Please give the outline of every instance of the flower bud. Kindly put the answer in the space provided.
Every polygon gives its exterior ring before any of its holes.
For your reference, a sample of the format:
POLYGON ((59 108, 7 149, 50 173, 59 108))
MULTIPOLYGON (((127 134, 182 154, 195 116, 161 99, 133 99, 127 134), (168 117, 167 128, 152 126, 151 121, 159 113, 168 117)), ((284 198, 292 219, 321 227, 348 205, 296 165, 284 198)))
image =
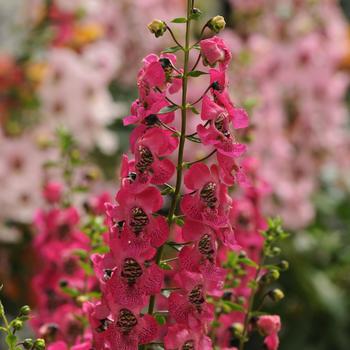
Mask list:
POLYGON ((159 37, 163 35, 167 28, 166 24, 165 22, 161 20, 156 19, 149 23, 148 25, 148 29, 149 29, 151 33, 155 34, 156 37, 159 37))
POLYGON ((13 321, 12 324, 13 329, 17 331, 18 330, 20 330, 23 326, 23 322, 20 320, 17 319, 13 321))
POLYGON ((274 269, 270 271, 269 272, 262 276, 261 280, 262 284, 268 284, 273 282, 279 279, 280 275, 279 271, 276 269, 274 269))
POLYGON ((200 17, 202 13, 200 9, 196 8, 194 8, 192 9, 191 18, 196 20, 200 17))
POLYGON ((29 338, 28 338, 24 340, 22 344, 24 349, 28 350, 26 349, 32 349, 33 345, 33 340, 29 338))
POLYGON ((244 327, 242 323, 237 322, 233 324, 232 327, 233 334, 237 337, 238 337, 242 336, 244 329, 244 327))
POLYGON ((289 262, 285 260, 283 260, 278 264, 278 268, 279 267, 281 271, 287 271, 289 268, 289 262))
POLYGON ((274 247, 273 246, 272 251, 273 256, 277 256, 281 254, 281 249, 278 247, 274 247))
POLYGON ((45 340, 40 338, 39 338, 34 342, 33 349, 34 350, 45 350, 45 340))
POLYGON ((29 314, 31 310, 29 306, 27 305, 25 305, 21 307, 20 311, 20 315, 24 315, 25 316, 29 315, 29 314))
POLYGON ((226 23, 224 17, 220 16, 215 16, 209 21, 208 26, 210 29, 216 33, 218 33, 225 28, 226 23))
POLYGON ((278 289, 273 289, 275 290, 271 290, 268 294, 269 296, 273 301, 277 302, 283 299, 284 298, 284 294, 282 290, 278 289))

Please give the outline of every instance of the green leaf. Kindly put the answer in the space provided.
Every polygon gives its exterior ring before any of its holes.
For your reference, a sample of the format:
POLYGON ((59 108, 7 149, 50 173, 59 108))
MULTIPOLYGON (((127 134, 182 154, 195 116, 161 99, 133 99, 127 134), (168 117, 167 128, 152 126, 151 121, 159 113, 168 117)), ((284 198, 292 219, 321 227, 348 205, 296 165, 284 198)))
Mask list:
POLYGON ((91 262, 86 263, 82 261, 80 261, 79 264, 84 271, 88 276, 92 276, 94 273, 94 271, 90 263, 91 262))
POLYGON ((235 303, 232 302, 227 300, 223 300, 225 301, 222 301, 223 306, 226 312, 228 313, 233 311, 237 311, 244 312, 244 309, 242 305, 235 303))
POLYGON ((13 334, 8 334, 6 337, 6 342, 9 347, 9 349, 13 349, 15 346, 17 342, 17 337, 13 334))
POLYGON ((159 266, 161 269, 166 270, 172 270, 172 268, 169 264, 165 262, 161 262, 159 266))
POLYGON ((172 112, 177 110, 178 108, 179 110, 179 106, 175 105, 169 105, 171 106, 167 106, 161 109, 157 114, 164 114, 172 112))
POLYGON ((258 266, 254 261, 246 257, 245 258, 241 258, 240 257, 239 262, 244 264, 248 266, 257 268, 258 266))
POLYGON ((190 109, 193 113, 199 115, 200 113, 193 105, 190 109))
POLYGON ((174 222, 179 226, 181 227, 184 226, 184 221, 183 217, 179 216, 175 216, 174 218, 174 222))
POLYGON ((94 250, 93 248, 93 253, 95 253, 104 254, 109 252, 109 247, 105 245, 102 245, 98 247, 97 246, 94 250))
POLYGON ((73 254, 77 256, 82 259, 84 259, 88 258, 88 254, 86 250, 82 249, 75 249, 73 252, 73 254))
POLYGON ((90 298, 99 298, 101 297, 101 293, 97 291, 92 291, 87 293, 84 295, 90 298))
POLYGON ((194 44, 192 48, 198 50, 200 50, 201 49, 199 44, 195 44, 195 46, 194 44))
POLYGON ((175 47, 170 47, 163 50, 162 53, 174 53, 182 49, 181 48, 180 46, 173 46, 175 47))
POLYGON ((163 325, 166 324, 166 317, 164 315, 156 314, 155 317, 156 320, 159 325, 163 325))
POLYGON ((194 71, 192 71, 187 74, 188 76, 193 77, 198 77, 202 75, 206 75, 209 73, 205 72, 196 70, 194 71))
POLYGON ((176 18, 170 21, 173 23, 185 23, 187 22, 187 18, 183 17, 180 17, 176 18))
POLYGON ((80 293, 77 289, 68 287, 69 286, 63 286, 65 287, 61 287, 61 290, 66 294, 74 298, 79 296, 80 294, 80 293))

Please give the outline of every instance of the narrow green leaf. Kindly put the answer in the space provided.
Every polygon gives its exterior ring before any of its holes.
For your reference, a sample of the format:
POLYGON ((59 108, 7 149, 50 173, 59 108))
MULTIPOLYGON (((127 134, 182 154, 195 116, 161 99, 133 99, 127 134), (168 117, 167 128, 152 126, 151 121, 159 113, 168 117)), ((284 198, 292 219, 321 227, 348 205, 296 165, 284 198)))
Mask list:
POLYGON ((90 263, 91 262, 86 263, 82 261, 80 261, 79 264, 84 271, 88 276, 92 276, 94 273, 93 269, 90 263))
POLYGON ((252 260, 246 257, 245 258, 241 258, 240 257, 239 262, 251 267, 258 267, 258 265, 252 260))
POLYGON ((229 312, 236 311, 244 312, 244 309, 242 305, 235 303, 232 302, 227 300, 222 301, 225 311, 229 312))
POLYGON ((181 48, 180 46, 173 46, 175 47, 170 47, 163 50, 162 53, 174 53, 182 49, 181 48))
POLYGON ((167 106, 161 109, 157 114, 164 114, 172 112, 177 110, 178 108, 179 110, 179 106, 175 105, 169 105, 171 106, 167 106))
POLYGON ((185 23, 187 22, 187 18, 183 17, 180 17, 176 18, 170 21, 173 23, 185 23))
POLYGON ((193 77, 200 77, 198 76, 209 74, 206 72, 195 70, 196 71, 192 71, 187 74, 188 76, 193 77))
POLYGON ((193 105, 190 109, 193 113, 199 115, 200 113, 193 105))

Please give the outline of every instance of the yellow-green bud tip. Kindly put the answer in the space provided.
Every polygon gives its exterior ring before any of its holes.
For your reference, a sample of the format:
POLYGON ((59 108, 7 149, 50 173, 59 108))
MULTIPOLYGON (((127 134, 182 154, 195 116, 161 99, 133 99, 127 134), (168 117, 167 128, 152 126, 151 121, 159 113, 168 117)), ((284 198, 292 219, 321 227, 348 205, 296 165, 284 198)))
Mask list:
POLYGON ((282 290, 278 289, 275 289, 269 292, 269 294, 270 298, 274 301, 277 302, 283 299, 285 295, 284 294, 282 290))
POLYGON ((12 324, 14 330, 20 330, 23 326, 23 322, 20 320, 17 319, 13 321, 12 324))
POLYGON ((25 316, 29 315, 30 311, 31 311, 30 307, 27 305, 25 305, 21 307, 20 312, 21 315, 25 315, 25 316))
POLYGON ((237 322, 232 325, 233 334, 238 337, 239 337, 243 334, 244 328, 243 324, 238 322, 237 322))
POLYGON ((216 33, 218 33, 225 28, 226 24, 225 20, 223 16, 216 16, 212 18, 208 24, 208 27, 213 31, 216 33))
POLYGON ((45 350, 45 340, 40 338, 36 339, 38 340, 35 340, 33 347, 33 349, 38 350, 45 350))
POLYGON ((156 19, 155 19, 150 23, 148 25, 148 29, 149 29, 151 33, 155 34, 156 37, 159 37, 163 35, 167 28, 166 24, 164 21, 156 19))

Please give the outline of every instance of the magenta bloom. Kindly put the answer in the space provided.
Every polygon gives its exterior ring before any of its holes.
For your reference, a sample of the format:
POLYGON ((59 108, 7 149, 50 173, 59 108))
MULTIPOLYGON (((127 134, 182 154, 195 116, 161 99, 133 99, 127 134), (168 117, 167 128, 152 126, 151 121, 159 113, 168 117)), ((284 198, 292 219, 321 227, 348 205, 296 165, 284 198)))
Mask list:
POLYGON ((152 214, 158 211, 162 207, 163 199, 158 189, 154 187, 149 187, 139 193, 134 193, 130 192, 126 189, 121 189, 118 193, 116 197, 118 205, 106 204, 106 211, 108 216, 111 221, 110 230, 112 237, 127 236, 133 236, 133 241, 138 244, 142 244, 142 242, 150 243, 154 247, 158 247, 164 243, 168 235, 168 227, 166 220, 163 216, 153 216, 152 214))
POLYGON ((236 108, 231 101, 227 87, 228 87, 227 77, 225 71, 221 71, 214 69, 210 69, 210 80, 212 88, 211 92, 214 98, 214 102, 225 109, 226 111, 232 119, 234 128, 236 129, 245 128, 249 125, 249 120, 246 111, 240 108, 236 108))
POLYGON ((164 337, 165 349, 169 350, 178 349, 208 350, 212 350, 212 344, 211 339, 204 334, 205 333, 197 330, 195 331, 181 325, 175 324, 177 325, 170 326, 168 329, 167 335, 164 337))
POLYGON ((149 257, 145 251, 141 252, 139 247, 135 248, 135 245, 130 243, 129 239, 118 239, 110 243, 112 252, 103 256, 94 254, 93 258, 96 274, 100 277, 101 287, 104 293, 105 299, 109 307, 113 312, 118 305, 128 307, 145 305, 146 297, 153 294, 159 293, 162 285, 163 277, 163 271, 155 263, 146 262, 149 257))
POLYGON ((97 350, 112 350, 116 349, 127 350, 137 350, 139 344, 149 343, 157 337, 158 331, 158 327, 157 323, 153 317, 147 314, 141 317, 139 315, 140 310, 133 307, 128 308, 122 307, 118 307, 115 309, 113 314, 110 314, 109 309, 104 305, 100 303, 96 304, 89 303, 84 305, 89 316, 90 323, 93 328, 94 340, 95 346, 97 350))
POLYGON ((204 145, 210 145, 216 148, 218 152, 231 157, 237 157, 243 154, 246 149, 245 145, 236 142, 233 133, 233 117, 227 110, 216 103, 207 96, 203 97, 201 118, 206 121, 210 121, 208 127, 201 125, 197 125, 197 132, 201 140, 204 145))
POLYGON ((260 316, 257 323, 258 328, 265 336, 264 343, 266 346, 268 350, 277 350, 279 345, 279 341, 278 334, 281 328, 281 324, 280 317, 277 315, 263 315, 265 316, 260 316))
POLYGON ((169 298, 169 312, 173 319, 178 323, 197 330, 201 329, 205 325, 212 321, 214 316, 214 305, 206 303, 206 296, 208 283, 202 275, 185 271, 181 271, 174 279, 181 290, 172 293, 169 298))
POLYGON ((114 321, 110 326, 110 331, 107 339, 111 345, 111 349, 126 350, 137 350, 139 344, 147 344, 156 338, 158 333, 158 326, 156 320, 151 316, 147 314, 139 317, 139 310, 125 308, 119 307, 114 316, 114 321))
POLYGON ((185 174, 184 182, 187 188, 193 193, 185 194, 181 202, 181 210, 189 219, 207 224, 214 228, 224 227, 228 226, 227 213, 231 200, 227 193, 227 187, 220 182, 217 166, 214 165, 210 168, 206 165, 202 163, 196 163, 185 174))
POLYGON ((133 146, 133 151, 135 155, 135 161, 134 165, 137 176, 137 181, 145 183, 145 182, 149 181, 153 184, 160 185, 170 180, 175 171, 175 166, 170 160, 162 157, 169 155, 176 149, 178 142, 177 138, 174 137, 170 131, 157 128, 152 128, 145 131, 143 135, 139 137, 133 146))
POLYGON ((232 57, 231 51, 229 49, 223 39, 216 36, 205 40, 200 41, 200 45, 201 51, 203 58, 203 63, 206 65, 215 66, 218 62, 221 70, 226 70, 229 64, 232 57))

